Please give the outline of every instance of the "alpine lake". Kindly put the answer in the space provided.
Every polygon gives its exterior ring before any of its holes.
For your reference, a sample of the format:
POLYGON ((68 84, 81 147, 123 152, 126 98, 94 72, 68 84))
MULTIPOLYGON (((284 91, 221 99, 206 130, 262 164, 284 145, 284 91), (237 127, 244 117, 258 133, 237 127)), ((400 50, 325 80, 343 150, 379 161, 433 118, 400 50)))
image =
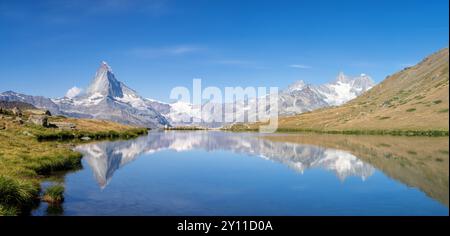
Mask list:
POLYGON ((249 132, 197 131, 159 131, 131 140, 89 142, 76 146, 75 150, 83 154, 82 168, 75 171, 63 173, 43 183, 43 189, 55 183, 61 183, 65 185, 64 202, 58 206, 42 203, 32 211, 32 215, 145 215, 171 216, 208 215, 220 216, 227 215, 425 215, 449 215, 449 137, 412 137, 363 135, 309 134, 264 134, 249 132))

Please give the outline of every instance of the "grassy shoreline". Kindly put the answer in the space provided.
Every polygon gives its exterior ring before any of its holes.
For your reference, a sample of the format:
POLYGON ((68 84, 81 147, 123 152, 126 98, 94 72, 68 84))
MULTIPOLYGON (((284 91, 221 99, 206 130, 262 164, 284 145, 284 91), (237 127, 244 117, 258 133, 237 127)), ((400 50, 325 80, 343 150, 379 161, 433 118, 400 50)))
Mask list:
POLYGON ((28 124, 19 124, 4 118, 1 122, 6 122, 7 128, 0 130, 0 215, 26 215, 39 203, 42 192, 40 184, 46 178, 59 171, 67 171, 81 168, 81 164, 82 154, 71 150, 74 145, 84 140, 121 139, 126 139, 133 138, 147 133, 147 129, 121 125, 111 122, 94 120, 76 119, 69 120, 77 124, 77 129, 73 130, 62 130, 50 128, 46 128, 28 124))
MULTIPOLYGON (((307 133, 330 134, 334 134, 357 135, 378 135, 401 136, 417 136, 438 137, 442 137, 449 136, 449 131, 447 130, 396 130, 337 130, 327 130, 313 129, 291 128, 278 128, 276 133, 307 133)), ((224 128, 218 129, 223 131, 240 132, 257 132, 260 130, 257 128, 249 127, 245 127, 242 125, 234 125, 229 128, 224 128)), ((173 130, 178 131, 198 131, 213 130, 213 129, 198 127, 171 127, 163 129, 169 131, 173 130)))
POLYGON ((39 132, 35 134, 37 141, 51 141, 60 140, 58 141, 68 140, 88 138, 91 140, 115 139, 125 139, 134 138, 147 133, 147 128, 132 128, 126 131, 112 131, 114 130, 107 131, 99 131, 95 132, 83 131, 71 131, 49 132, 39 132))
MULTIPOLYGON (((308 129, 282 128, 278 128, 276 133, 308 133, 331 134, 335 134, 358 135, 378 135, 401 136, 419 136, 438 137, 449 136, 449 130, 328 130, 308 129)), ((230 128, 221 129, 225 131, 238 132, 257 132, 260 130, 257 128, 232 127, 230 128)))

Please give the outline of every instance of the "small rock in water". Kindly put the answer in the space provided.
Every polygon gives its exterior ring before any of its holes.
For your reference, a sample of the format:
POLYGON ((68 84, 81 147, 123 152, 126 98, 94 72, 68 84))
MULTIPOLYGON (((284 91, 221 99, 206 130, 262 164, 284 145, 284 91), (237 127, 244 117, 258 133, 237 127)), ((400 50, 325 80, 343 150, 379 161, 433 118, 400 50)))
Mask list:
POLYGON ((91 138, 86 136, 85 136, 80 139, 86 141, 91 140, 91 138))

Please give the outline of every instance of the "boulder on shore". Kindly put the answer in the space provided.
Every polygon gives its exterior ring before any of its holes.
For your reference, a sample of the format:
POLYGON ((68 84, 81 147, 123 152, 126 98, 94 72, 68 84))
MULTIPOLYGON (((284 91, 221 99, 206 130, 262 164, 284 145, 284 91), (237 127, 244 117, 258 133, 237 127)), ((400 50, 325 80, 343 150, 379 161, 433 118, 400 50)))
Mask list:
POLYGON ((28 122, 41 126, 46 127, 48 126, 48 117, 45 115, 30 115, 28 122))

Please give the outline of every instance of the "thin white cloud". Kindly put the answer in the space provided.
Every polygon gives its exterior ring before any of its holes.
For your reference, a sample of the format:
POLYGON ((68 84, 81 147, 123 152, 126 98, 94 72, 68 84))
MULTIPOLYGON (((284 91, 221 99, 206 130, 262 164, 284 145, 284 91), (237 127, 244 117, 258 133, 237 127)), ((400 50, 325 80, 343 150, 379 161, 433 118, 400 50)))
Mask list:
POLYGON ((242 60, 219 60, 214 62, 218 63, 216 64, 231 65, 250 65, 254 64, 254 62, 242 60))
POLYGON ((227 66, 233 66, 245 68, 254 69, 267 69, 267 67, 263 65, 259 62, 246 60, 234 59, 226 59, 222 60, 217 60, 210 62, 212 63, 227 66))
POLYGON ((309 69, 312 67, 307 65, 301 64, 292 64, 288 66, 292 68, 303 69, 309 69))
POLYGON ((167 52, 174 55, 184 54, 194 52, 201 50, 201 48, 193 46, 176 46, 178 47, 168 48, 166 49, 166 53, 167 52))
POLYGON ((134 1, 126 0, 98 0, 94 1, 90 0, 79 0, 75 1, 71 0, 59 0, 57 1, 50 1, 45 3, 47 8, 56 12, 63 10, 75 11, 78 13, 86 14, 111 13, 117 13, 133 11, 138 12, 153 13, 153 11, 164 11, 167 1, 165 0, 132 0, 134 1))
POLYGON ((168 0, 94 0, 49 0, 47 1, 37 1, 36 6, 32 5, 17 4, 16 1, 4 2, 0 1, 0 18, 4 18, 12 20, 23 21, 36 22, 61 25, 90 20, 93 17, 97 17, 101 16, 108 17, 116 17, 122 14, 127 14, 131 13, 154 17, 159 17, 167 14, 171 12, 168 0))
POLYGON ((142 57, 151 58, 166 56, 176 56, 188 54, 198 52, 206 49, 201 47, 189 45, 179 45, 177 46, 164 47, 156 48, 151 48, 147 47, 135 48, 128 51, 131 55, 142 57))

